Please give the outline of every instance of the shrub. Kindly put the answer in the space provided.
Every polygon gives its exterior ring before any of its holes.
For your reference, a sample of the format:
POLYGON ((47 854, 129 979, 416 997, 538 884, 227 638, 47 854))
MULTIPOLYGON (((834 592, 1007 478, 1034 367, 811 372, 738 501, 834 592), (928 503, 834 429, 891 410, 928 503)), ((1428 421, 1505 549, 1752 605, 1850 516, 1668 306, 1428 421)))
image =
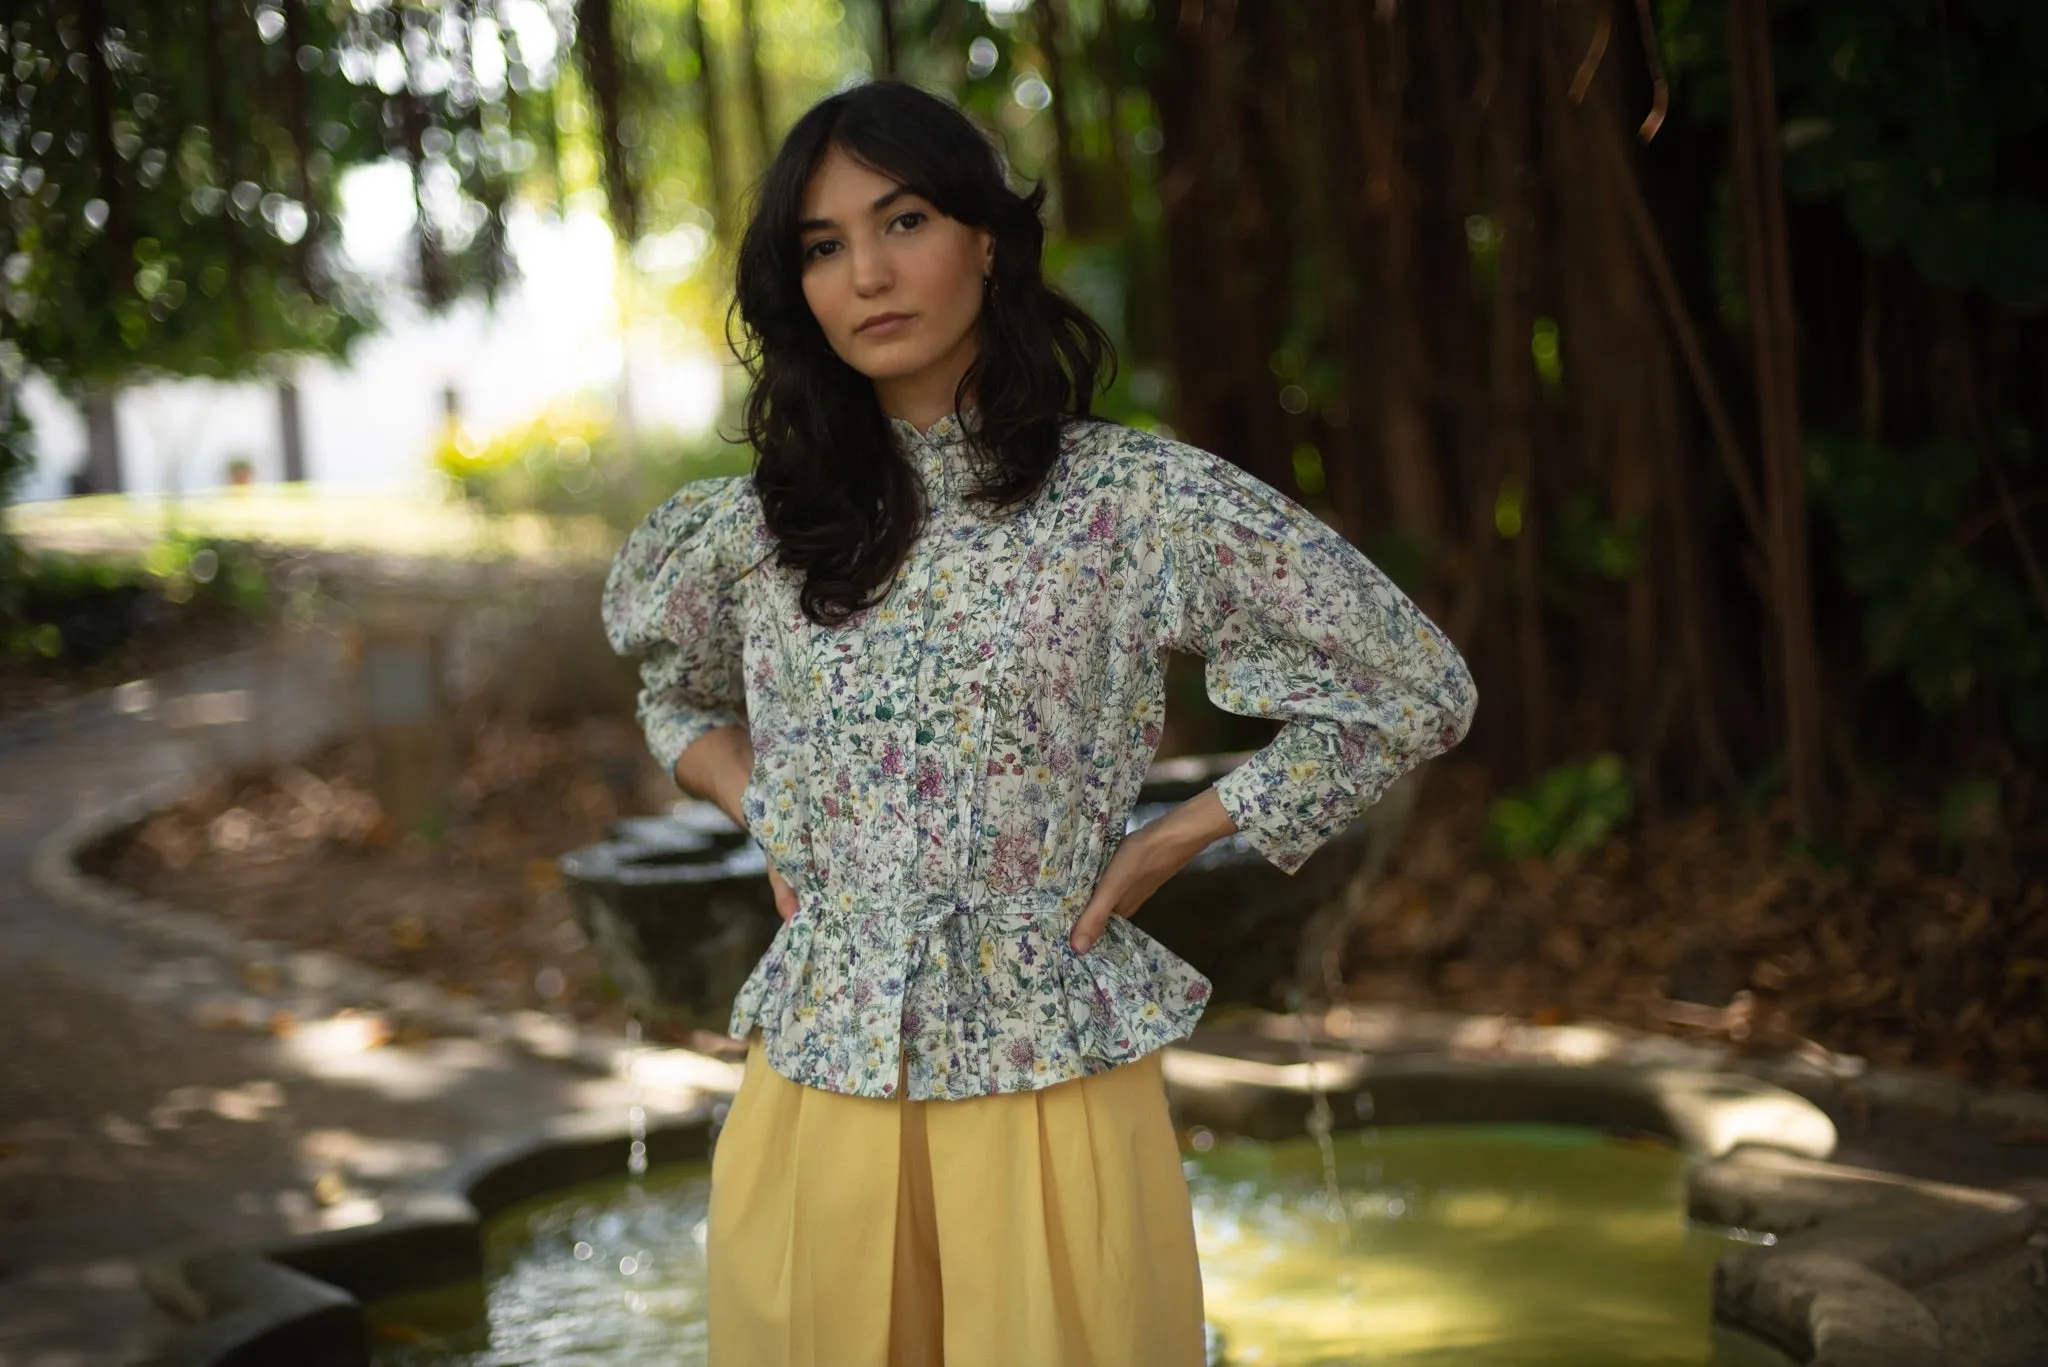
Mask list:
POLYGON ((1547 772, 1526 790, 1497 799, 1489 810, 1485 843, 1492 852, 1511 858, 1544 857, 1582 852, 1602 845, 1633 809, 1632 787, 1621 757, 1604 752, 1580 764, 1563 766, 1547 772))
POLYGON ((614 528, 628 529, 684 482, 714 475, 742 473, 751 468, 751 452, 711 434, 693 440, 667 430, 627 432, 611 421, 601 406, 586 403, 553 407, 526 423, 479 442, 451 430, 433 456, 434 466, 461 498, 490 514, 532 513, 553 517, 597 517, 614 528))
POLYGON ((269 576, 253 547, 245 543, 175 534, 152 545, 139 561, 30 552, 13 547, 0 553, 0 657, 11 663, 88 667, 118 653, 140 634, 190 611, 252 612, 264 606, 269 598, 269 576))

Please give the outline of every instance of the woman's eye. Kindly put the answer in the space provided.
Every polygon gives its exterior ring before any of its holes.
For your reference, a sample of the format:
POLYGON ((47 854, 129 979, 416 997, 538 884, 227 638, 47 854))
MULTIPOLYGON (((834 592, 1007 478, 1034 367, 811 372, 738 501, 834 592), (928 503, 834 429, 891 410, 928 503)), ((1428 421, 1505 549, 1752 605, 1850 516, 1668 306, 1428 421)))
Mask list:
POLYGON ((892 220, 892 226, 905 223, 908 219, 908 227, 914 228, 920 225, 927 216, 923 211, 913 211, 904 212, 892 220))
POLYGON ((806 261, 820 259, 824 253, 823 249, 837 246, 833 240, 823 239, 808 244, 803 250, 802 259, 806 261))

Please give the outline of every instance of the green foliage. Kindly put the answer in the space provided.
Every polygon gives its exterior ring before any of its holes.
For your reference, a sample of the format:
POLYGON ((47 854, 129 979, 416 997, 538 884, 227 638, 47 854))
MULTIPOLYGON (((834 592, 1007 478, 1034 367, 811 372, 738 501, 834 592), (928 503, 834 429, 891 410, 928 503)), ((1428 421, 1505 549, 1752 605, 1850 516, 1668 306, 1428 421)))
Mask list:
POLYGON ((239 542, 174 534, 152 545, 139 560, 26 552, 17 547, 0 547, 0 661, 56 667, 86 667, 114 655, 140 634, 169 626, 184 613, 216 611, 247 613, 261 610, 271 598, 268 574, 252 546, 239 542))
MULTIPOLYGON (((1988 493, 1980 492, 1982 459, 1972 447, 1941 441, 1909 452, 1847 438, 1820 438, 1809 444, 1809 477, 1815 498, 1833 526, 1843 582, 1861 599, 1865 647, 1872 672, 1902 676, 1929 715, 1946 716, 1983 691, 2004 706, 2015 739, 2028 746, 2048 745, 2048 624, 2017 574, 2005 568, 1998 555, 2010 531, 1988 493)), ((2017 439, 1996 458, 2017 469, 2031 462, 2026 446, 2017 439)))
POLYGON ((1633 810, 1633 789, 1621 757, 1605 752, 1584 762, 1550 770, 1526 790, 1498 798, 1489 811, 1484 843, 1491 852, 1514 859, 1576 853, 1600 847, 1633 810))
POLYGON ((1577 574, 1620 583, 1631 578, 1643 562, 1646 525, 1640 513, 1618 518, 1607 516, 1597 495, 1582 489, 1567 497, 1559 508, 1554 535, 1554 552, 1559 561, 1577 574))
MULTIPOLYGON (((1856 235, 1876 254, 1903 251, 1923 278, 1943 288, 1979 290, 2008 305, 2048 302, 2048 207, 2026 166, 2038 165, 2048 106, 2048 7, 2033 0, 1892 0, 1868 5, 1791 0, 1771 8, 1787 192, 1798 199, 1837 202, 1856 235)), ((1727 118, 1723 0, 1664 0, 1660 7, 1662 52, 1693 116, 1717 122, 1727 118)))
POLYGON ((0 308, 27 364, 72 390, 148 370, 181 375, 244 376, 279 351, 337 355, 376 320, 367 290, 341 267, 338 186, 348 170, 396 154, 413 167, 421 190, 415 285, 430 306, 497 285, 507 272, 502 213, 513 175, 533 153, 509 128, 534 77, 488 15, 411 0, 372 6, 325 0, 282 6, 257 0, 193 7, 105 7, 56 0, 18 8, 0 36, 0 308))
POLYGON ((560 517, 593 516, 618 529, 628 529, 683 483, 709 476, 744 473, 751 468, 751 450, 711 436, 690 441, 664 431, 628 433, 615 425, 602 405, 584 404, 551 408, 528 422, 480 443, 451 433, 434 454, 434 465, 460 497, 490 514, 531 513, 560 517))
POLYGON ((2003 824, 1999 784, 1993 779, 1978 777, 1964 779, 1952 784, 1943 792, 1937 810, 1937 833, 1944 854, 1953 857, 1970 842, 2000 828, 2003 824))
MULTIPOLYGON (((11 401, 18 392, 18 376, 10 376, 0 369, 0 510, 11 501, 15 487, 34 465, 34 451, 32 433, 25 414, 18 402, 11 401)), ((0 524, 0 541, 5 541, 6 529, 0 524)))

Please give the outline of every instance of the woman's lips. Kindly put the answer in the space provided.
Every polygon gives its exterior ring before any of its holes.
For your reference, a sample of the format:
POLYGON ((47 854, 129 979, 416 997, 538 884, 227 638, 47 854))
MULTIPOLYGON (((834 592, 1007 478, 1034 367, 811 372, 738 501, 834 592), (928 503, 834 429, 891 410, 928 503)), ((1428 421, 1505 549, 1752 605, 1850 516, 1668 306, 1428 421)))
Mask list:
POLYGON ((913 316, 904 314, 890 314, 880 316, 860 326, 857 330, 858 335, 869 337, 888 335, 899 331, 911 321, 913 316))

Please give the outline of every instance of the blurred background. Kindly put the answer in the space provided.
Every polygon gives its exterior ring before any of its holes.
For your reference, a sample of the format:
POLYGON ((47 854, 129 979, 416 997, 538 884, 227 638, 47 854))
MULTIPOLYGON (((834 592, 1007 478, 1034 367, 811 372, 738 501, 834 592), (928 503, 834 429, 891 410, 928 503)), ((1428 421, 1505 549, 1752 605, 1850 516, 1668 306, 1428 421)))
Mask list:
MULTIPOLYGON (((595 584, 622 530, 684 480, 748 468, 728 434, 742 382, 722 341, 731 255, 753 184, 781 133, 816 98, 885 72, 947 92, 1000 139, 1018 179, 1050 185, 1048 271, 1114 334, 1124 363, 1098 411, 1220 452, 1337 525, 1442 622, 1473 663, 1484 699, 1474 736, 1431 775, 1386 874, 1357 911, 1338 987, 1360 1000, 1624 1023, 1762 1048, 1838 1051, 2014 1085, 2048 1073, 2048 464, 2048 7, 2028 0, 1439 0, 153 0, 45 0, 8 7, 0 67, 0 704, 19 737, 101 707, 175 731, 206 780, 84 857, 134 892, 211 911, 244 934, 340 951, 498 1003, 617 1024, 620 1010, 567 915, 553 856, 673 797, 631 731, 631 680, 596 632, 595 584), (234 748, 218 738, 272 717, 305 719, 321 746, 234 748)), ((1205 708, 1198 663, 1178 662, 1166 753, 1241 749, 1263 733, 1205 708)))

